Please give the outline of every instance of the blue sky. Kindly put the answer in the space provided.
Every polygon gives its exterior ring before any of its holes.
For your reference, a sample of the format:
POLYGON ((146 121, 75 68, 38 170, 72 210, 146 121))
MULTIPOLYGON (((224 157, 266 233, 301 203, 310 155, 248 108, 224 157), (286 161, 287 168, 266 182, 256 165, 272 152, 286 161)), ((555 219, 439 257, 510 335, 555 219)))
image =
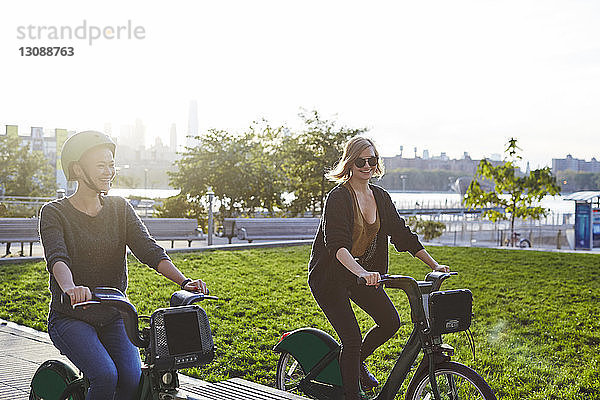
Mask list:
POLYGON ((397 155, 401 144, 409 155, 428 149, 432 156, 444 151, 451 157, 461 157, 465 150, 475 158, 502 152, 506 139, 515 135, 533 167, 550 164, 552 157, 600 158, 600 146, 596 144, 600 128, 600 3, 591 1, 343 1, 187 1, 169 2, 113 1, 94 2, 74 1, 51 2, 25 1, 0 4, 0 53, 2 57, 0 123, 75 129, 102 129, 109 122, 116 133, 122 124, 133 124, 138 117, 145 122, 149 138, 160 135, 167 143, 170 125, 175 122, 181 138, 186 134, 188 103, 193 99, 198 101, 200 129, 216 128, 240 130, 259 118, 295 126, 300 108, 314 109, 349 126, 367 126, 385 156, 397 155), (144 39, 98 40, 90 46, 86 40, 18 39, 18 26, 80 26, 85 19, 87 26, 107 27, 131 24, 144 27, 144 39), (19 46, 74 46, 74 57, 20 57, 19 46))

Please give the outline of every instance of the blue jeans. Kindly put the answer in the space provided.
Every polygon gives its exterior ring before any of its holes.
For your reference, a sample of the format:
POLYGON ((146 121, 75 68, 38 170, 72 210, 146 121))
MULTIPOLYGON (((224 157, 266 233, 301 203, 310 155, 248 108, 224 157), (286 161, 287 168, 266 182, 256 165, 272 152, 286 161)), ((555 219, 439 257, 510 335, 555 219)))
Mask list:
POLYGON ((56 348, 72 362, 88 379, 91 385, 85 400, 133 400, 137 392, 141 375, 141 363, 138 349, 129 341, 121 318, 98 329, 83 321, 63 316, 51 318, 48 329, 49 335, 56 348))

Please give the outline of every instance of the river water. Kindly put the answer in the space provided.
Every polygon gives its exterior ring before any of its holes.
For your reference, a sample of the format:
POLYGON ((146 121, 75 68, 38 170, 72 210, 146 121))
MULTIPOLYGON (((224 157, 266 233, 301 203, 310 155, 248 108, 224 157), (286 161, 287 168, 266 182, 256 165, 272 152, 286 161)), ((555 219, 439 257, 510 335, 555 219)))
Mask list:
MULTIPOLYGON (((453 192, 412 192, 390 191, 390 195, 394 203, 398 209, 441 208, 461 208, 461 202, 460 195, 453 192)), ((574 213, 575 206, 573 201, 566 201, 563 196, 547 196, 539 203, 550 210, 548 217, 541 223, 554 224, 561 224, 569 221, 574 213)), ((166 198, 178 194, 180 190, 172 189, 128 189, 114 188, 110 190, 109 194, 125 197, 137 196, 156 199, 161 198, 166 198)))

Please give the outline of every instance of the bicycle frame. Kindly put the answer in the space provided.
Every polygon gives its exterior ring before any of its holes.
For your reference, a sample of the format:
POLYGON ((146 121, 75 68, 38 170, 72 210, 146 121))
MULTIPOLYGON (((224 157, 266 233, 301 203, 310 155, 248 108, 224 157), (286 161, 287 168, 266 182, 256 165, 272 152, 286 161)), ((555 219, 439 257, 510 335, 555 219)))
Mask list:
MULTIPOLYGON (((435 336, 431 334, 427 318, 428 297, 430 293, 439 290, 443 280, 456 273, 446 273, 434 272, 428 274, 425 282, 417 282, 414 278, 406 276, 384 276, 381 281, 386 287, 400 289, 407 294, 411 311, 411 317, 414 327, 412 332, 387 379, 376 399, 381 400, 390 400, 394 398, 422 350, 424 351, 424 356, 412 379, 421 375, 423 370, 428 370, 432 376, 435 364, 448 361, 452 352, 451 347, 443 347, 440 335, 435 336)), ((329 349, 321 358, 308 368, 307 375, 298 383, 298 388, 305 393, 320 398, 334 399, 342 398, 341 381, 320 382, 316 380, 325 369, 331 366, 331 361, 335 360, 340 350, 339 344, 330 336, 324 332, 309 328, 302 328, 284 337, 275 347, 274 351, 287 351, 297 355, 305 349, 303 345, 308 342, 300 340, 296 343, 290 343, 292 336, 301 334, 308 336, 318 334, 321 340, 329 345, 329 349)), ((432 385, 435 397, 439 399, 439 392, 434 378, 432 385)))
MULTIPOLYGON (((142 363, 141 378, 136 400, 182 399, 190 398, 179 394, 178 368, 158 368, 154 365, 148 365, 149 362, 155 361, 152 356, 151 347, 154 336, 150 328, 140 329, 138 321, 139 317, 135 306, 131 304, 124 294, 115 288, 97 287, 92 294, 92 300, 85 304, 102 304, 112 307, 118 311, 123 318, 127 335, 129 339, 134 345, 142 350, 142 359, 146 362, 142 363)), ((170 306, 183 309, 196 307, 193 303, 207 299, 219 299, 216 297, 182 290, 172 294, 170 306)), ((66 302, 71 301, 64 293, 61 301, 66 302)), ((85 378, 81 378, 82 386, 85 378)))
MULTIPOLYGON (((387 287, 401 289, 407 294, 411 311, 411 317, 414 327, 411 334, 379 394, 375 399, 382 400, 393 399, 398 392, 407 375, 422 349, 425 354, 417 371, 428 368, 432 377, 436 359, 449 359, 449 357, 435 357, 441 354, 434 346, 434 341, 441 345, 441 337, 434 338, 431 334, 426 315, 425 306, 428 294, 433 291, 438 290, 442 282, 451 274, 438 274, 432 273, 427 276, 427 281, 420 285, 414 278, 406 276, 394 276, 384 277, 381 282, 387 287)), ((435 378, 431 382, 436 399, 440 398, 435 378)), ((413 378, 419 374, 414 373, 413 378)))

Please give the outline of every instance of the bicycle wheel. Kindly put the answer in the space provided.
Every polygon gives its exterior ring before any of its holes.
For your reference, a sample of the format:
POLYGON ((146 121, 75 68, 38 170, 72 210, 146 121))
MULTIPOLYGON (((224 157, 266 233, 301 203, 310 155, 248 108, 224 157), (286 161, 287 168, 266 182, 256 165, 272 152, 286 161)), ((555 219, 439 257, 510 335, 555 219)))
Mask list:
POLYGON ((298 394, 303 393, 297 389, 298 383, 304 378, 306 374, 298 361, 288 352, 282 352, 278 361, 276 376, 276 387, 281 390, 298 394))
POLYGON ((519 243, 519 247, 522 248, 531 248, 531 244, 529 240, 527 239, 522 239, 519 243))
MULTIPOLYGON (((491 389, 482 377, 469 367, 455 362, 446 362, 436 366, 435 371, 436 379, 442 400, 456 400, 460 399, 471 400, 497 400, 491 389)), ((434 400, 434 395, 432 391, 429 379, 429 374, 426 372, 412 379, 407 391, 406 400, 413 400, 421 399, 426 400, 434 400)))

